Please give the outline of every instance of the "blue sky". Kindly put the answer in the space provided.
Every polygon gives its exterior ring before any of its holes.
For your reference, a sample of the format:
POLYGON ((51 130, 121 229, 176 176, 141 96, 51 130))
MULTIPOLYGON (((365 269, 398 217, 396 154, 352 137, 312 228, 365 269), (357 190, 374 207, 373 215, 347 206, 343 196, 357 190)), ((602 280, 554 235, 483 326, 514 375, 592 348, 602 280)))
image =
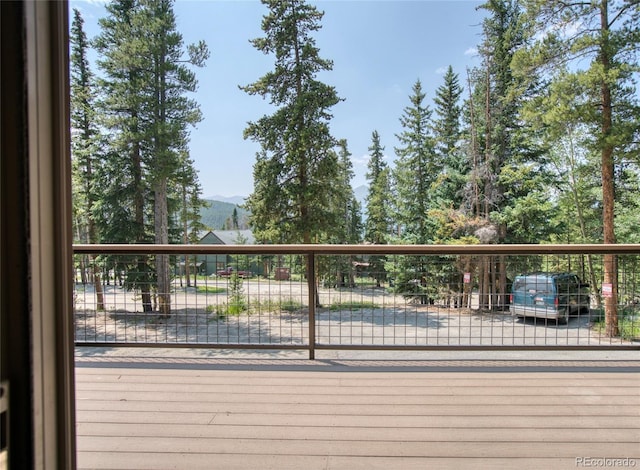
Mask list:
MULTIPOLYGON (((356 175, 351 184, 355 187, 365 184, 366 162, 372 131, 377 130, 391 166, 395 157, 396 135, 402 131, 399 120, 404 108, 408 105, 412 87, 417 79, 421 80, 427 104, 432 105, 436 88, 441 85, 443 72, 450 64, 459 76, 461 85, 466 86, 466 68, 479 64, 475 50, 481 39, 481 23, 485 13, 476 7, 483 2, 474 0, 322 0, 314 2, 324 14, 321 30, 314 36, 322 58, 333 60, 334 68, 318 77, 324 82, 334 86, 343 101, 334 107, 331 127, 334 137, 347 139, 356 175)), ((190 152, 199 174, 204 196, 248 196, 253 188, 252 170, 258 146, 242 138, 247 121, 253 121, 270 112, 269 104, 257 96, 249 96, 237 87, 251 83, 273 68, 273 57, 265 56, 250 45, 249 40, 263 35, 259 25, 267 9, 258 0, 178 0, 175 5, 178 27, 186 44, 205 40, 212 54, 204 68, 196 70, 199 88, 195 97, 200 104, 204 119, 191 132, 190 152)), ((71 0, 70 7, 79 9, 85 21, 85 31, 91 39, 98 33, 97 19, 105 15, 104 3, 97 1, 71 0)))

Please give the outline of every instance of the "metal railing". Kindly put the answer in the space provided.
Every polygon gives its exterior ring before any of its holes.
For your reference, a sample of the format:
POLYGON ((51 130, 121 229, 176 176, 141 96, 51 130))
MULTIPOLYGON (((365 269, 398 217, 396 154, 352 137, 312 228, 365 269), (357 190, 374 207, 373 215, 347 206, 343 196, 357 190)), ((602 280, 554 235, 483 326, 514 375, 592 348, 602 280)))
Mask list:
POLYGON ((307 349, 311 359, 319 349, 419 350, 452 349, 640 349, 640 245, 249 245, 75 245, 76 280, 74 296, 77 346, 108 346, 269 349, 307 349), (573 272, 590 285, 589 307, 571 312, 564 322, 549 318, 521 318, 510 314, 511 284, 516 274, 535 272, 573 272), (612 335, 605 330, 603 299, 603 255, 616 255, 618 270, 616 332, 612 335), (160 293, 154 269, 157 258, 169 257, 171 280, 160 293))

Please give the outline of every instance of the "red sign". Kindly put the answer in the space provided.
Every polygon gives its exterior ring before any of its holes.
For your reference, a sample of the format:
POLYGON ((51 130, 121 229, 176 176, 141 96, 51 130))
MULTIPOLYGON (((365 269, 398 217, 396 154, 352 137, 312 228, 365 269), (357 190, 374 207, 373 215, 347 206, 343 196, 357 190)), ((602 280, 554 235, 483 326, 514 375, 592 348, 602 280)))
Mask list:
POLYGON ((602 293, 603 297, 609 298, 613 297, 613 287, 611 283, 606 283, 608 284, 602 284, 602 293))
POLYGON ((464 273, 464 283, 470 283, 471 281, 471 273, 464 273))

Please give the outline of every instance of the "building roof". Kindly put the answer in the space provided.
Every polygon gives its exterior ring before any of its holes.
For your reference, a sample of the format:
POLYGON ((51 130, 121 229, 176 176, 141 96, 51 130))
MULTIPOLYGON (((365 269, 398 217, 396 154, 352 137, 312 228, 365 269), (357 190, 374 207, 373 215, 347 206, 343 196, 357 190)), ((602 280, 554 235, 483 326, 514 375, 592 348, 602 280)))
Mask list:
POLYGON ((255 244, 255 238, 251 230, 214 230, 200 233, 200 243, 233 245, 244 244, 255 244))

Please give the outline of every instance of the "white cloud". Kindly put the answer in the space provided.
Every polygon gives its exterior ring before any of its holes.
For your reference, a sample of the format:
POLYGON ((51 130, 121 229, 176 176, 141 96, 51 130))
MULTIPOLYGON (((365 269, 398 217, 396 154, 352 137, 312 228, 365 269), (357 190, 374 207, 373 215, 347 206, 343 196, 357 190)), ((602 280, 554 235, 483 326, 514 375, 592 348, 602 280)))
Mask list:
MULTIPOLYGON (((352 162, 354 165, 358 165, 362 166, 367 165, 371 157, 369 154, 365 154, 359 157, 352 157, 352 162)), ((386 161, 390 161, 391 157, 385 153, 384 155, 383 153, 383 160, 386 161)))
POLYGON ((366 165, 370 159, 370 155, 369 154, 365 154, 359 157, 354 157, 353 156, 352 161, 354 165, 366 165))
POLYGON ((436 74, 439 75, 443 75, 447 72, 448 68, 449 67, 440 67, 436 69, 436 74))
POLYGON ((478 55, 478 51, 477 47, 474 46, 467 49, 464 53, 465 56, 474 56, 478 55))

